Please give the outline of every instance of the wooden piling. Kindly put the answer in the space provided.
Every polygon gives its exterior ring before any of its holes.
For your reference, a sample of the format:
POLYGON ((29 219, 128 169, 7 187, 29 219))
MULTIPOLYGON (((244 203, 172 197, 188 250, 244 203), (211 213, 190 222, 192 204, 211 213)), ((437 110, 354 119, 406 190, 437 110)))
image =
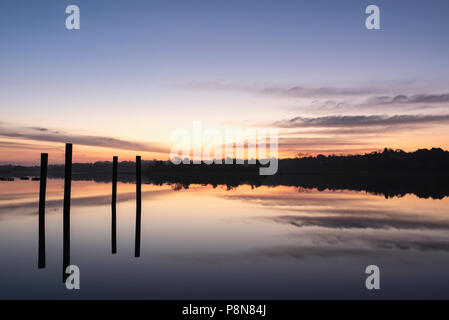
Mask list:
POLYGON ((38 227, 39 231, 38 242, 38 268, 46 268, 46 260, 45 237, 45 210, 46 188, 47 176, 48 158, 48 154, 42 152, 41 156, 40 179, 39 209, 39 216, 38 227))
POLYGON ((63 281, 65 281, 69 275, 65 273, 66 268, 70 265, 70 209, 71 187, 72 165, 72 151, 73 147, 72 144, 66 144, 65 163, 65 175, 64 196, 63 219, 63 281))
POLYGON ((111 240, 112 254, 118 253, 117 252, 117 248, 116 227, 116 211, 117 189, 117 177, 118 157, 116 156, 113 157, 112 179, 112 205, 111 203, 112 208, 111 235, 111 240))
POLYGON ((136 221, 135 244, 135 257, 140 257, 141 227, 141 158, 140 156, 136 156, 136 221))

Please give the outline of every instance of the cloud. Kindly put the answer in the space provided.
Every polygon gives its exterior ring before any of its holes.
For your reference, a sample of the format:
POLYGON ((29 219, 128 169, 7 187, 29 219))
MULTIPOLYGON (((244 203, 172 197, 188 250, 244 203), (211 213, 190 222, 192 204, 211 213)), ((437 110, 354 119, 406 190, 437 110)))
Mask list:
POLYGON ((292 87, 273 87, 261 88, 255 91, 260 93, 274 95, 278 96, 293 97, 311 97, 318 96, 316 97, 339 96, 354 96, 370 94, 377 92, 378 91, 371 88, 344 88, 328 87, 308 88, 300 86, 294 86, 292 87))
POLYGON ((33 150, 37 147, 26 143, 20 143, 8 141, 0 141, 0 148, 10 148, 25 149, 29 149, 33 150))
MULTIPOLYGON (((355 136, 359 135, 370 136, 379 136, 379 128, 374 126, 369 127, 360 127, 338 128, 334 127, 330 128, 309 128, 301 129, 293 131, 289 131, 281 132, 278 136, 287 138, 305 134, 310 135, 310 134, 317 135, 324 135, 355 136)), ((402 125, 400 126, 386 126, 382 128, 382 132, 387 133, 385 132, 391 133, 398 132, 406 130, 411 130, 426 126, 410 125, 402 125)))
MULTIPOLYGON (((212 90, 235 91, 241 91, 256 94, 264 94, 283 97, 309 97, 323 98, 327 97, 366 96, 384 93, 393 90, 389 87, 369 86, 342 87, 330 86, 310 87, 299 85, 277 85, 241 84, 229 83, 219 80, 214 81, 192 82, 175 85, 177 87, 198 90, 212 90)), ((379 95, 369 99, 371 102, 384 103, 445 103, 449 102, 449 93, 435 94, 428 94, 427 93, 408 95, 404 94, 390 95, 379 95)), ((338 105, 337 101, 329 100, 324 102, 324 106, 329 104, 338 105)), ((316 100, 311 102, 316 104, 316 100)))
POLYGON ((72 143, 81 145, 99 147, 146 152, 166 153, 170 151, 167 148, 154 144, 122 140, 117 138, 101 136, 87 135, 82 135, 62 133, 58 131, 52 131, 46 128, 34 127, 22 127, 0 126, 0 136, 4 137, 37 141, 50 142, 72 143))
POLYGON ((49 130, 47 128, 37 127, 30 127, 30 129, 41 132, 48 132, 49 130))
POLYGON ((283 86, 277 85, 273 86, 255 85, 257 84, 249 85, 233 84, 220 81, 208 81, 206 82, 193 82, 176 85, 176 87, 198 90, 212 90, 235 91, 240 91, 255 94, 271 95, 281 97, 325 97, 348 96, 359 96, 377 94, 381 93, 383 90, 373 87, 332 87, 328 86, 318 87, 308 87, 297 85, 283 86))
POLYGON ((294 105, 278 107, 279 108, 290 110, 301 110, 320 114, 332 112, 333 113, 345 111, 354 113, 358 110, 371 110, 376 109, 382 112, 391 112, 393 105, 397 113, 400 110, 407 110, 406 112, 413 110, 433 109, 446 107, 449 102, 449 93, 444 92, 437 94, 421 93, 417 94, 413 92, 417 90, 416 88, 404 87, 404 83, 389 83, 340 87, 336 86, 322 86, 282 85, 276 84, 272 85, 252 83, 246 84, 231 83, 223 81, 218 80, 214 81, 192 82, 175 85, 177 87, 193 90, 222 91, 226 91, 241 92, 254 95, 269 96, 277 98, 286 98, 299 99, 302 101, 296 101, 294 105), (396 94, 397 89, 407 93, 405 94, 396 94))
POLYGON ((316 147, 325 148, 339 146, 337 147, 348 146, 354 146, 360 145, 361 141, 353 138, 349 139, 345 139, 332 137, 287 137, 285 138, 280 138, 278 141, 278 146, 284 148, 292 147, 295 148, 303 148, 316 147))
POLYGON ((424 103, 428 104, 435 103, 449 103, 449 92, 444 94, 423 94, 409 95, 411 96, 406 95, 386 96, 379 96, 372 99, 371 101, 376 103, 383 104, 405 104, 424 103))
POLYGON ((283 120, 275 122, 274 125, 281 128, 297 128, 302 127, 306 128, 311 127, 356 127, 379 126, 403 125, 433 123, 440 123, 449 122, 449 114, 444 114, 442 115, 396 115, 392 116, 380 115, 370 115, 344 116, 340 115, 334 116, 327 116, 311 118, 297 117, 287 120, 283 120))

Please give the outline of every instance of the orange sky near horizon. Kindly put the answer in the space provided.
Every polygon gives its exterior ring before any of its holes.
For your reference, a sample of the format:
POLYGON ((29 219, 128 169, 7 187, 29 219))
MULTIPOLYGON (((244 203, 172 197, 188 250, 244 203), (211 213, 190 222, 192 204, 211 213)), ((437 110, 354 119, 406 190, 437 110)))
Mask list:
MULTIPOLYGON (((380 132, 373 135, 363 136, 363 139, 353 136, 345 137, 349 142, 341 141, 341 135, 327 136, 317 136, 312 133, 298 135, 287 131, 281 132, 279 136, 279 143, 278 158, 285 158, 322 154, 329 155, 362 154, 385 149, 383 148, 400 149, 410 152, 420 149, 438 147, 449 151, 449 134, 444 126, 440 126, 391 135, 384 135, 380 132), (302 141, 308 142, 311 138, 311 143, 302 144, 302 141)), ((49 164, 64 164, 64 158, 65 146, 63 142, 48 142, 9 138, 0 138, 0 165, 10 164, 27 165, 39 165, 41 153, 49 153, 49 164)), ((162 143, 158 143, 166 152, 157 152, 133 150, 84 145, 75 143, 73 149, 73 162, 86 163, 100 161, 111 161, 112 156, 118 156, 120 161, 135 161, 135 156, 140 155, 145 160, 168 160, 170 156, 169 151, 174 143, 168 138, 162 143)))

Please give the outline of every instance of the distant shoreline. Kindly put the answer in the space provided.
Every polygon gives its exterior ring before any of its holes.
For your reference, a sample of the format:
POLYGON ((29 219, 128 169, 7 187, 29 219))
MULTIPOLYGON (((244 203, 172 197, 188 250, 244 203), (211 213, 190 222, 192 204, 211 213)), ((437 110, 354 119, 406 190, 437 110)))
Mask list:
MULTIPOLYGON (((260 164, 206 165, 183 164, 175 165, 168 161, 142 161, 142 179, 144 183, 181 185, 185 189, 191 184, 226 185, 229 189, 245 184, 255 187, 262 186, 290 186, 306 188, 316 188, 320 190, 351 190, 364 191, 376 194, 381 194, 387 197, 402 196, 406 194, 414 194, 421 198, 428 198, 439 199, 449 196, 449 152, 438 148, 429 149, 423 149, 408 153, 401 150, 386 149, 382 152, 351 156, 322 156, 279 160, 279 168, 277 174, 270 176, 259 176, 260 164)), ((72 170, 72 180, 88 180, 106 183, 112 181, 112 162, 98 162, 85 164, 74 163, 72 170)), ((38 181, 39 167, 9 166, 0 166, 0 180, 6 180, 12 178, 26 179, 30 177, 38 181)), ((118 181, 131 183, 135 183, 135 162, 119 162, 118 167, 118 181)), ((48 168, 48 178, 64 178, 64 166, 58 165, 53 165, 48 168)))

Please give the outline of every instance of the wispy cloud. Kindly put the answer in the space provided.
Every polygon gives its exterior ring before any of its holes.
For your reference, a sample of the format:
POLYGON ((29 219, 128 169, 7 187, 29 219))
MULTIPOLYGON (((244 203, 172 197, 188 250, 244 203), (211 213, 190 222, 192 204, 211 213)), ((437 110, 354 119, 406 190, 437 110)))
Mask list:
POLYGON ((40 132, 48 132, 49 130, 47 128, 39 127, 29 127, 30 129, 40 132))
POLYGON ((346 116, 339 115, 333 116, 316 117, 312 118, 298 117, 286 120, 277 121, 272 125, 282 128, 333 127, 355 127, 378 126, 403 125, 433 123, 442 123, 449 122, 449 115, 445 114, 443 115, 396 115, 392 116, 382 115, 368 115, 346 116))
POLYGON ((301 101, 295 101, 295 105, 280 107, 279 108, 290 110, 301 110, 310 113, 318 113, 339 112, 344 113, 353 112, 357 110, 362 111, 377 109, 381 112, 390 111, 393 106, 396 111, 403 110, 414 110, 435 109, 446 107, 449 103, 449 93, 445 92, 439 93, 422 93, 419 88, 404 86, 404 83, 386 84, 388 83, 366 85, 342 86, 317 86, 276 84, 272 85, 255 83, 251 84, 240 84, 217 80, 215 81, 191 82, 174 85, 175 87, 192 90, 223 91, 230 91, 239 92, 256 95, 287 99, 301 99, 301 101))
MULTIPOLYGON (((280 133, 280 137, 289 137, 301 135, 321 135, 356 136, 379 136, 379 128, 375 126, 369 126, 367 127, 336 127, 326 128, 322 127, 312 128, 308 127, 303 129, 304 128, 299 128, 293 131, 289 130, 285 130, 280 133)), ((391 126, 385 126, 381 129, 383 133, 397 133, 402 131, 418 129, 426 127, 423 125, 415 125, 411 125, 391 126)))
POLYGON ((215 90, 236 91, 240 91, 255 94, 261 94, 282 97, 325 97, 348 96, 360 96, 377 94, 381 94, 384 90, 374 87, 367 86, 365 87, 333 87, 329 86, 315 87, 310 87, 298 85, 265 85, 251 84, 247 85, 228 83, 221 81, 209 81, 205 82, 190 82, 176 85, 176 87, 198 90, 215 90))
MULTIPOLYGON (((21 150, 34 150, 32 151, 38 150, 36 151, 42 150, 42 146, 34 145, 36 144, 27 143, 12 141, 0 141, 0 148, 14 149, 21 150)), ((46 146, 47 150, 52 148, 50 146, 46 146)), ((54 147, 54 149, 58 149, 60 148, 54 147)))
POLYGON ((449 103, 449 92, 444 94, 419 94, 408 96, 408 95, 384 96, 378 96, 371 99, 370 102, 382 104, 411 104, 422 103, 426 104, 441 103, 449 103))
POLYGON ((360 141, 353 139, 346 139, 331 137, 289 137, 285 138, 280 138, 278 143, 279 147, 286 148, 290 147, 303 149, 318 146, 321 148, 325 148, 339 146, 337 147, 346 146, 359 145, 360 141))
POLYGON ((169 152, 167 148, 154 143, 147 143, 124 140, 112 137, 89 135, 83 135, 66 133, 39 127, 22 127, 0 124, 0 136, 3 137, 36 141, 49 142, 71 143, 88 146, 111 148, 124 150, 148 152, 165 153, 169 152))

